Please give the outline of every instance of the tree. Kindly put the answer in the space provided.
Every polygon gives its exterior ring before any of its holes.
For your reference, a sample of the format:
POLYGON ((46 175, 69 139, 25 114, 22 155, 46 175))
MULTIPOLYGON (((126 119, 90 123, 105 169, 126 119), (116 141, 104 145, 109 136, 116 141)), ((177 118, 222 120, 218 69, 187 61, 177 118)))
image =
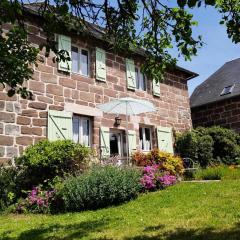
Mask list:
MULTIPOLYGON (((197 25, 197 21, 193 21, 193 15, 188 11, 192 8, 197 8, 209 5, 216 8, 222 16, 220 23, 226 25, 228 36, 235 43, 240 43, 240 0, 178 0, 173 7, 168 1, 160 0, 119 0, 115 1, 105 0, 94 1, 88 0, 44 0, 39 6, 38 13, 43 19, 43 23, 42 27, 47 37, 47 41, 45 45, 38 48, 42 49, 44 46, 47 57, 52 50, 56 55, 56 61, 65 61, 70 59, 67 53, 63 51, 59 52, 54 41, 54 33, 60 33, 64 31, 70 31, 74 29, 76 33, 86 31, 97 24, 104 32, 104 37, 109 46, 116 51, 124 50, 129 53, 138 49, 144 49, 146 60, 142 68, 145 73, 152 79, 159 81, 163 81, 163 76, 166 69, 172 66, 176 63, 176 59, 168 52, 173 46, 177 49, 179 56, 183 56, 187 60, 191 60, 192 56, 196 55, 198 50, 203 44, 201 36, 194 38, 192 30, 193 26, 197 25)), ((36 64, 38 49, 34 48, 27 40, 27 30, 24 24, 26 16, 26 0, 1 0, 0 5, 0 83, 9 86, 8 93, 10 96, 16 93, 20 93, 24 97, 29 97, 29 92, 22 85, 24 81, 30 78, 33 71, 32 66, 36 64), (4 35, 2 25, 9 22, 14 24, 14 28, 4 35)))

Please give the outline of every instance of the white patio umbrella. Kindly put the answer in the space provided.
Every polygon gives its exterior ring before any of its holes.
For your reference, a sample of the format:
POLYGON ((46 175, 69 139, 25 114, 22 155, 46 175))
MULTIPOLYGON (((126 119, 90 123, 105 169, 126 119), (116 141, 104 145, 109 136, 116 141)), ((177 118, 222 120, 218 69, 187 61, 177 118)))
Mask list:
POLYGON ((107 103, 102 104, 98 104, 97 107, 101 110, 106 113, 117 114, 121 114, 126 115, 126 132, 127 138, 126 136, 127 154, 127 160, 128 162, 129 154, 128 131, 128 116, 141 114, 142 113, 152 112, 156 111, 155 107, 154 106, 151 102, 143 100, 135 99, 130 97, 126 97, 124 98, 120 98, 107 103))

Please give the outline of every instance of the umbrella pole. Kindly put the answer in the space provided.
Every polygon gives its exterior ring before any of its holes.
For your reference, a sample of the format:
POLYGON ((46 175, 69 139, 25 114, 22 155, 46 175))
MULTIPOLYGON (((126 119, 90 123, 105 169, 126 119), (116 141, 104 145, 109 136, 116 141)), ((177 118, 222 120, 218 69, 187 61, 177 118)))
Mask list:
POLYGON ((126 142, 127 156, 127 163, 129 166, 129 149, 128 134, 128 115, 127 102, 126 103, 126 142))

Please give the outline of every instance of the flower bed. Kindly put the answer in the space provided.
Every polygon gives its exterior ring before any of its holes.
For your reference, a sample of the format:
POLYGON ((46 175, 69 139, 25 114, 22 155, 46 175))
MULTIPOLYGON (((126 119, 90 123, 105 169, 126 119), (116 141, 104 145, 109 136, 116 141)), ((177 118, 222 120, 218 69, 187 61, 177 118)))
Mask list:
POLYGON ((169 153, 163 152, 158 149, 153 149, 152 151, 146 154, 140 151, 135 152, 132 156, 132 160, 137 166, 144 167, 143 171, 143 175, 140 181, 144 189, 151 191, 159 189, 163 189, 176 183, 179 176, 183 175, 183 162, 181 158, 173 155, 169 153))

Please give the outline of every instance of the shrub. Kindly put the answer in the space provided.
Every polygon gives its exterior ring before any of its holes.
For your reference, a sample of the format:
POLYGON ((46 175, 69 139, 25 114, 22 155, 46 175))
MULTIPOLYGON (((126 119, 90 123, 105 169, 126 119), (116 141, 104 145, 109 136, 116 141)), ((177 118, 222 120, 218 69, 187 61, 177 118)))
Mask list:
POLYGON ((16 197, 15 191, 16 189, 15 176, 17 173, 15 168, 9 167, 8 168, 6 167, 0 166, 0 211, 2 211, 6 208, 11 204, 13 203, 16 197))
POLYGON ((150 152, 146 154, 140 151, 137 151, 132 157, 133 160, 136 165, 141 166, 148 166, 155 165, 155 164, 159 165, 160 170, 163 171, 167 172, 172 175, 180 175, 182 174, 184 169, 183 167, 183 163, 182 159, 178 156, 174 156, 173 154, 164 152, 159 150, 160 149, 155 148, 150 152))
POLYGON ((202 167, 205 167, 210 164, 213 159, 213 139, 208 135, 204 135, 196 130, 192 130, 194 131, 188 131, 180 135, 178 135, 176 142, 176 149, 182 158, 190 158, 194 161, 198 162, 202 167))
POLYGON ((146 166, 148 163, 149 165, 149 163, 148 159, 147 154, 146 154, 141 151, 137 151, 133 153, 131 157, 132 158, 132 162, 138 166, 146 166))
POLYGON ((182 159, 178 156, 174 156, 173 154, 161 151, 160 150, 156 148, 147 154, 148 160, 150 164, 151 165, 155 164, 159 164, 160 171, 161 170, 167 172, 172 175, 182 175, 184 169, 183 167, 183 163, 182 159))
POLYGON ((212 163, 237 164, 239 163, 240 154, 240 150, 239 141, 240 138, 238 134, 231 130, 215 126, 208 128, 199 127, 191 131, 186 132, 182 134, 177 137, 176 145, 176 149, 183 158, 188 157, 195 161, 199 162, 202 167, 205 167, 212 164, 212 163))
POLYGON ((44 191, 39 187, 35 187, 30 191, 29 190, 28 195, 26 199, 20 199, 18 203, 16 205, 15 212, 20 213, 49 213, 50 211, 50 205, 55 195, 55 191, 53 190, 44 191))
POLYGON ((149 190, 163 189, 164 188, 172 185, 176 183, 177 181, 176 176, 166 173, 164 173, 161 169, 161 165, 159 164, 155 164, 153 165, 144 167, 142 179, 141 177, 140 181, 144 189, 149 190))
POLYGON ((218 166, 219 167, 210 167, 205 169, 201 169, 197 170, 196 174, 195 172, 195 177, 196 179, 209 180, 220 180, 223 176, 224 175, 223 168, 218 166))
POLYGON ((24 170, 25 180, 22 184, 23 189, 27 190, 32 188, 33 186, 37 186, 40 184, 46 184, 57 176, 62 176, 66 173, 73 173, 84 170, 88 164, 90 159, 91 153, 90 149, 79 144, 74 143, 69 140, 60 140, 52 142, 47 140, 43 140, 36 144, 28 147, 25 151, 24 154, 16 159, 16 164, 23 166, 24 170))
POLYGON ((139 190, 140 192, 141 186, 139 180, 141 175, 140 171, 132 168, 122 168, 111 166, 104 166, 100 167, 93 167, 90 171, 80 175, 76 177, 70 177, 64 181, 62 187, 58 191, 58 198, 63 199, 64 209, 68 211, 78 211, 88 209, 94 209, 101 208, 106 206, 118 204, 129 200, 137 197, 139 190))
POLYGON ((237 133, 232 130, 215 126, 207 129, 207 133, 212 137, 214 143, 213 148, 213 158, 217 160, 220 160, 221 163, 228 164, 233 164, 237 163, 238 159, 240 156, 239 136, 237 133))

